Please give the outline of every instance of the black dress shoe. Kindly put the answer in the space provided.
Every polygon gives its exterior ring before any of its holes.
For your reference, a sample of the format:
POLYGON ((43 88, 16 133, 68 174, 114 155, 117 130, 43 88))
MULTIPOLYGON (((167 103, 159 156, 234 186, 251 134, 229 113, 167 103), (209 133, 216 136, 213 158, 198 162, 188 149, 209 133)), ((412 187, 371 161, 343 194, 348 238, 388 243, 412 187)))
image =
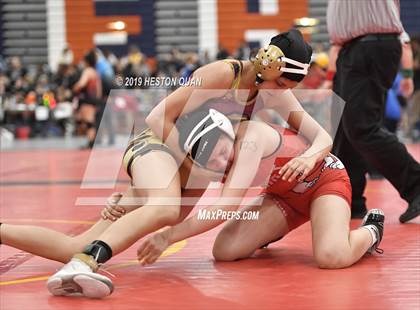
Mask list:
POLYGON ((407 209, 404 213, 400 215, 399 220, 402 224, 403 223, 407 222, 415 218, 420 215, 420 195, 418 195, 409 205, 407 209))

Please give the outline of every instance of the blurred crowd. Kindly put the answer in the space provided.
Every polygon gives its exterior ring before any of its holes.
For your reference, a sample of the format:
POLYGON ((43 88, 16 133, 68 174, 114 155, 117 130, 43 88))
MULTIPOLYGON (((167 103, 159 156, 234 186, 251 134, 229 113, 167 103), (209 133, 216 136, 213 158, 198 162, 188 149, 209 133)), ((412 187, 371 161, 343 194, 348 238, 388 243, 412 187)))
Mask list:
MULTIPOLYGON (((19 57, 12 57, 8 59, 0 58, 0 118, 2 127, 13 133, 19 138, 71 135, 78 132, 77 127, 77 113, 80 108, 80 98, 84 87, 75 87, 81 79, 84 71, 89 66, 86 57, 79 63, 75 63, 71 48, 65 48, 62 52, 57 70, 53 71, 47 65, 27 66, 22 63, 19 57)), ((196 55, 184 55, 174 49, 169 58, 161 62, 156 66, 151 66, 146 57, 137 46, 130 46, 126 56, 118 58, 107 50, 102 51, 98 49, 94 50, 95 57, 93 67, 100 79, 101 84, 102 100, 95 100, 96 111, 100 113, 107 101, 107 97, 111 89, 124 88, 124 85, 115 85, 115 77, 141 77, 161 75, 169 76, 184 75, 192 71, 199 65, 196 55)), ((139 84, 132 87, 138 88, 139 84)))
MULTIPOLYGON (((18 56, 5 59, 0 56, 0 118, 2 134, 6 131, 21 139, 32 137, 63 136, 85 134, 90 128, 79 128, 84 126, 83 115, 82 100, 84 89, 89 86, 77 87, 77 83, 81 81, 84 71, 89 65, 86 56, 80 63, 75 63, 73 54, 70 48, 66 47, 61 54, 58 66, 54 71, 47 65, 25 65, 18 56)), ((131 82, 125 78, 168 77, 182 77, 187 80, 197 68, 215 60, 206 52, 202 54, 184 52, 176 48, 156 62, 150 61, 138 46, 129 46, 126 56, 118 57, 108 50, 95 49, 94 69, 100 79, 101 85, 101 98, 91 98, 96 113, 95 126, 97 130, 106 105, 116 101, 109 99, 110 89, 145 89, 149 86, 131 82), (116 77, 120 78, 122 82, 116 84, 116 77)), ((142 105, 140 98, 117 98, 117 110, 131 109, 140 110, 145 113, 153 107, 142 105)), ((250 50, 244 42, 232 56, 222 46, 215 59, 221 59, 233 57, 243 59, 249 57, 250 50)), ((112 145, 116 133, 118 133, 118 125, 108 119, 108 142, 112 145)), ((178 85, 171 84, 168 91, 174 90, 178 85)), ((147 103, 156 102, 148 99, 147 103)), ((92 125, 88 121, 88 127, 92 125)))
MULTIPOLYGON (((184 52, 174 47, 171 52, 154 62, 146 57, 138 46, 130 46, 126 55, 118 58, 111 51, 96 49, 91 51, 95 58, 91 66, 97 74, 101 92, 91 105, 96 116, 94 120, 84 119, 88 114, 81 112, 83 94, 89 87, 89 80, 82 81, 83 72, 89 65, 86 57, 80 63, 75 63, 71 47, 66 47, 62 52, 57 69, 53 71, 47 65, 27 66, 22 63, 19 57, 4 59, 0 57, 0 114, 1 130, 9 133, 18 138, 57 136, 86 135, 90 128, 97 130, 107 104, 115 103, 116 98, 109 100, 110 89, 133 88, 140 92, 148 86, 124 82, 126 77, 134 78, 157 77, 181 77, 188 79, 197 68, 217 59, 233 58, 238 59, 249 59, 255 52, 244 40, 232 55, 221 45, 214 59, 206 52, 201 54, 184 52), (116 84, 116 77, 120 78, 122 82, 116 84)), ((399 93, 397 84, 389 94, 389 102, 385 118, 385 124, 394 131, 398 129, 415 142, 420 140, 419 106, 420 90, 420 51, 418 38, 413 38, 412 45, 414 55, 415 85, 415 94, 407 99, 399 93), (418 115, 413 120, 412 115, 418 115)), ((324 91, 329 57, 323 46, 314 46, 314 53, 308 74, 295 91, 306 110, 324 126, 328 127, 329 109, 327 102, 332 93, 324 91)), ((143 106, 140 99, 118 98, 116 110, 133 109, 147 113, 153 106, 143 106)), ((115 137, 124 123, 109 119, 105 120, 108 144, 114 143, 115 137)), ((178 85, 172 85, 168 91, 175 89, 178 85)))

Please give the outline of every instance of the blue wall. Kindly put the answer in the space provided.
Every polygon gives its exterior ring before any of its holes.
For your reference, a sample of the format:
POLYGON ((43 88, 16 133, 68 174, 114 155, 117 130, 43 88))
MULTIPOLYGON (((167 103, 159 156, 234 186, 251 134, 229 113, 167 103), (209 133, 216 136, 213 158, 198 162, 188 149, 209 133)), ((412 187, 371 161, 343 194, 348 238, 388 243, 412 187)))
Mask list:
POLYGON ((411 35, 415 34, 420 35, 420 0, 400 0, 401 10, 401 19, 403 23, 405 30, 411 35))
POLYGON ((119 56, 126 54, 129 45, 134 44, 140 47, 141 51, 151 58, 156 55, 155 17, 154 10, 154 0, 137 0, 135 1, 117 1, 95 2, 96 16, 111 16, 116 15, 139 16, 141 17, 141 33, 138 35, 128 35, 128 42, 127 46, 100 46, 100 47, 109 49, 119 56))
POLYGON ((247 12, 250 13, 259 13, 259 0, 247 0, 247 12))

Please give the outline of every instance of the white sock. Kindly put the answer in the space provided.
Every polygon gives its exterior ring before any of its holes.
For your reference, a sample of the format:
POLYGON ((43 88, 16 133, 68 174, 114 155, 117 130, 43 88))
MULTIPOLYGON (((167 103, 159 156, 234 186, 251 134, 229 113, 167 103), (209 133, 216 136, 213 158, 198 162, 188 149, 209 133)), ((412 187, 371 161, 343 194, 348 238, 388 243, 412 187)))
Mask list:
POLYGON ((377 241, 376 233, 377 229, 374 225, 365 225, 367 226, 362 226, 362 228, 366 228, 369 232, 372 238, 372 241, 371 246, 375 244, 377 241))

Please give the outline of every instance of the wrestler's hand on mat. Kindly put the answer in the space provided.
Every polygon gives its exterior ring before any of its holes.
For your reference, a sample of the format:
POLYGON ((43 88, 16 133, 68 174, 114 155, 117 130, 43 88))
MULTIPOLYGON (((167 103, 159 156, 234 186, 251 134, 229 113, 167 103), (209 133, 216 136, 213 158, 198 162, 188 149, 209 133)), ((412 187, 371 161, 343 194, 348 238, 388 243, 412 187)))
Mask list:
POLYGON ((107 220, 115 221, 116 220, 125 214, 126 210, 122 207, 117 205, 117 204, 121 198, 122 198, 123 194, 119 192, 115 192, 111 194, 111 196, 107 199, 106 206, 102 211, 101 214, 102 219, 107 220))
POLYGON ((138 259, 141 265, 146 266, 144 265, 152 264, 159 258, 169 245, 169 237, 168 235, 169 229, 167 229, 162 231, 152 234, 146 237, 142 240, 137 252, 138 259))
POLYGON ((294 179, 298 178, 298 182, 302 182, 310 172, 316 165, 316 158, 312 156, 304 157, 298 156, 289 161, 289 162, 280 169, 279 174, 283 180, 286 180, 291 183, 294 179))

